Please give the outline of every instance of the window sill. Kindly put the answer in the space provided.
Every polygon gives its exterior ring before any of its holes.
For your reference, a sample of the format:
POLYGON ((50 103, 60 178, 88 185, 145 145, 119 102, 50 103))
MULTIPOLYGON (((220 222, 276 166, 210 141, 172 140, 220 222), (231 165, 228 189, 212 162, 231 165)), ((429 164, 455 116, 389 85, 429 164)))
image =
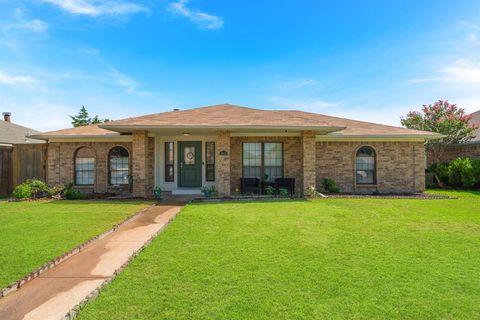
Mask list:
POLYGON ((369 188, 378 187, 378 184, 356 184, 356 187, 364 187, 369 188))

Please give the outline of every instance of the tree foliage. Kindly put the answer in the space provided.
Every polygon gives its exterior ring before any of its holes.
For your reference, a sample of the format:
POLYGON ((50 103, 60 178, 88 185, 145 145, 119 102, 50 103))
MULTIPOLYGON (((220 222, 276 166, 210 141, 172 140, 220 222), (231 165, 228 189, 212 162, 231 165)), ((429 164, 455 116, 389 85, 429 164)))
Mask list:
POLYGON ((79 112, 76 116, 70 116, 72 122, 71 122, 74 127, 86 126, 88 125, 101 123, 111 121, 108 119, 100 119, 97 114, 92 118, 90 118, 89 113, 83 104, 79 112))
POLYGON ((401 117, 401 122, 403 126, 412 129, 435 132, 444 135, 444 138, 427 142, 427 148, 431 149, 435 161, 438 161, 443 153, 446 145, 466 142, 475 137, 474 132, 479 127, 470 122, 471 116, 466 114, 464 108, 459 108, 456 104, 452 104, 445 100, 440 100, 432 104, 422 106, 422 112, 414 111, 409 112, 406 117, 401 117))

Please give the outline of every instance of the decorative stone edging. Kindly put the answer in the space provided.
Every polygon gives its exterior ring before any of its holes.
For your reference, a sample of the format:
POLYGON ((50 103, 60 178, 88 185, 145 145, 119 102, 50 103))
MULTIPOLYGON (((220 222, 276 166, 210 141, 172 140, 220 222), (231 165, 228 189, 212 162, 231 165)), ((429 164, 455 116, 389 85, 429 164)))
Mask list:
POLYGON ((79 303, 71 308, 71 309, 63 318, 63 320, 71 320, 75 319, 79 311, 90 301, 94 300, 99 295, 100 291, 114 280, 145 248, 150 245, 155 238, 165 229, 181 210, 181 208, 177 213, 168 219, 166 223, 156 232, 136 251, 128 258, 126 262, 121 265, 114 273, 111 277, 107 278, 95 289, 86 297, 79 303))
POLYGON ((94 242, 101 239, 110 234, 116 230, 121 226, 133 220, 145 211, 157 204, 154 204, 137 212, 133 215, 129 217, 121 222, 115 225, 108 230, 88 240, 74 248, 59 256, 49 261, 40 267, 31 272, 22 278, 18 280, 4 288, 0 288, 0 299, 14 292, 26 284, 39 276, 49 270, 78 253, 84 250, 88 246, 94 242))

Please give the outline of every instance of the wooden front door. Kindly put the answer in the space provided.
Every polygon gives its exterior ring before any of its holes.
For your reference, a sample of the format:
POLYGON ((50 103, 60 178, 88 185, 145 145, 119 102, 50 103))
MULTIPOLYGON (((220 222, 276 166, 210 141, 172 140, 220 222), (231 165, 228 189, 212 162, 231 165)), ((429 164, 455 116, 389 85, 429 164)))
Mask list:
POLYGON ((179 187, 202 187, 202 143, 198 141, 180 141, 178 150, 178 177, 179 175, 178 184, 179 187))

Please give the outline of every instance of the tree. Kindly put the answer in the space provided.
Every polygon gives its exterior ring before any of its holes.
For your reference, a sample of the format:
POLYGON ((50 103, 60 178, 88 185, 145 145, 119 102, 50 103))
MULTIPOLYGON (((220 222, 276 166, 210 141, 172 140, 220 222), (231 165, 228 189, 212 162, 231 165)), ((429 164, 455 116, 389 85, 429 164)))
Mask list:
POLYGON ((71 116, 69 117, 73 120, 71 122, 74 127, 85 126, 92 124, 96 124, 111 121, 108 119, 99 119, 98 115, 96 115, 92 118, 89 117, 89 114, 85 107, 86 106, 82 106, 77 116, 71 116))
POLYGON ((444 138, 427 142, 426 147, 430 150, 435 163, 439 161, 447 145, 462 143, 474 138, 474 132, 479 127, 469 122, 471 116, 466 114, 464 109, 459 107, 455 104, 451 104, 446 100, 439 100, 433 104, 423 105, 421 112, 415 111, 409 112, 406 117, 401 117, 401 123, 405 128, 434 132, 443 134, 444 138))

